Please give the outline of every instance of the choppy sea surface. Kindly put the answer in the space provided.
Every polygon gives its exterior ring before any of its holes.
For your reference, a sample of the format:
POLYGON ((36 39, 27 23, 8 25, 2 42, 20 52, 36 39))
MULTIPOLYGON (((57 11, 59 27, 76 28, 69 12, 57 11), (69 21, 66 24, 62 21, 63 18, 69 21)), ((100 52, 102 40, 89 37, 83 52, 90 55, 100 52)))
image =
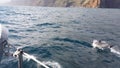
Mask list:
MULTIPOLYGON (((25 52, 31 55, 33 55, 39 60, 46 64, 51 65, 55 64, 56 65, 61 68, 120 68, 120 57, 108 51, 100 51, 92 48, 91 45, 93 39, 99 39, 107 41, 110 45, 120 46, 120 9, 100 9, 80 8, 61 8, 41 7, 13 7, 9 7, 1 6, 0 9, 0 23, 9 29, 9 43, 13 45, 17 48, 18 47, 22 47, 25 52)), ((17 68, 17 60, 16 58, 8 57, 3 57, 3 58, 0 64, 0 68, 17 68)), ((38 64, 30 59, 29 61, 24 59, 23 66, 23 68, 43 68, 38 64)))

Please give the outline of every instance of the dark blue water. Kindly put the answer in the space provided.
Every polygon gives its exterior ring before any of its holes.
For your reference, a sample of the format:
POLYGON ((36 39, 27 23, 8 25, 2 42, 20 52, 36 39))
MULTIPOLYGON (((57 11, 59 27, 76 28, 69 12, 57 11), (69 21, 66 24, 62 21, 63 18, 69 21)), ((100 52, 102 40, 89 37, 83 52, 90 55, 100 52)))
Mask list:
MULTIPOLYGON (((98 51, 94 49, 92 49, 91 44, 93 39, 101 39, 107 41, 109 44, 119 46, 120 42, 120 9, 99 9, 79 8, 55 8, 45 7, 47 8, 41 7, 0 7, 0 23, 7 27, 10 31, 9 36, 9 42, 17 47, 23 47, 23 50, 28 53, 37 57, 37 59, 44 62, 53 61, 59 64, 63 68, 119 68, 120 66, 120 57, 118 57, 112 53, 107 51, 98 51)), ((9 58, 4 59, 3 57, 3 60, 1 64, 0 63, 0 68, 17 68, 17 60, 13 58, 9 59, 9 58)), ((24 60, 24 68, 42 68, 33 61, 31 59, 30 61, 24 60)))

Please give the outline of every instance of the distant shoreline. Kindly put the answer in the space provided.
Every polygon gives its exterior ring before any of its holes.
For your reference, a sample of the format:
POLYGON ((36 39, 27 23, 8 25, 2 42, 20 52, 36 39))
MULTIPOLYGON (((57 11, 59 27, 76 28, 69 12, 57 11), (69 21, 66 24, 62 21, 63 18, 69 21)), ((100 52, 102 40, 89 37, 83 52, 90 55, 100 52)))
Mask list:
POLYGON ((78 7, 93 8, 120 8, 120 1, 118 0, 48 0, 50 1, 46 0, 11 0, 11 2, 9 3, 3 4, 3 7, 5 5, 10 6, 8 5, 12 6, 10 5, 17 6, 34 6, 49 7, 78 7))

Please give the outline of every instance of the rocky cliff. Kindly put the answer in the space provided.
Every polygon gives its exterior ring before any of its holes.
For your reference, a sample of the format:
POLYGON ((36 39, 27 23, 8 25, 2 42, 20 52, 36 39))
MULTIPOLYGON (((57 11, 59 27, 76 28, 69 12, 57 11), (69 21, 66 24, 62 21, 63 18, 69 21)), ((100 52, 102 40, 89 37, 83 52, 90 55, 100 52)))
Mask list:
POLYGON ((96 8, 100 7, 101 8, 120 8, 120 0, 12 0, 12 2, 11 3, 15 5, 22 5, 37 6, 41 6, 56 7, 83 7, 96 8))

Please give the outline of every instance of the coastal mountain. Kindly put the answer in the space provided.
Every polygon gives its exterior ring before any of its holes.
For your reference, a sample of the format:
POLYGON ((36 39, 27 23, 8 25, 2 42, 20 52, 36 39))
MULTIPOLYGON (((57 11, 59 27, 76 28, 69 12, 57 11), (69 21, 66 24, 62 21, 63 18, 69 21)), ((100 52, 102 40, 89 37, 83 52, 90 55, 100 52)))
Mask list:
POLYGON ((120 0, 12 0, 10 4, 17 5, 23 5, 34 6, 38 6, 53 7, 81 7, 96 8, 120 8, 120 0))

